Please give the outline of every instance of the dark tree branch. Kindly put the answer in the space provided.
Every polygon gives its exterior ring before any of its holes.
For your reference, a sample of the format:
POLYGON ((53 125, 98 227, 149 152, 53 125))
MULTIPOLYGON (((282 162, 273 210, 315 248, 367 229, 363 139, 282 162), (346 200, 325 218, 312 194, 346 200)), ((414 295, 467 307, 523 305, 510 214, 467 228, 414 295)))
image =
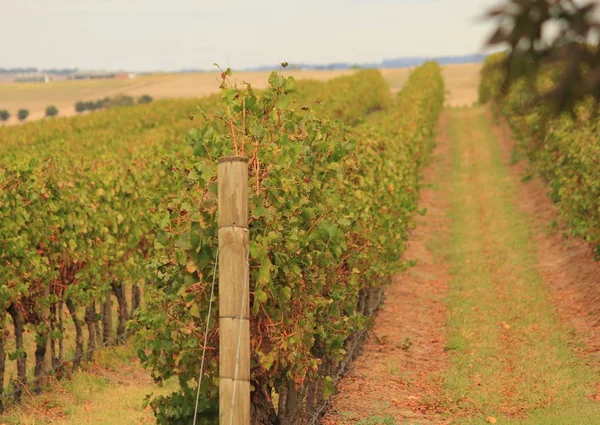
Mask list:
POLYGON ((523 77, 533 78, 538 74, 542 66, 552 64, 558 67, 559 73, 555 87, 548 92, 539 94, 534 98, 532 102, 547 102, 556 112, 573 111, 575 104, 588 96, 592 96, 596 101, 600 101, 600 49, 591 43, 597 42, 600 32, 600 22, 596 14, 598 4, 596 0, 582 3, 571 0, 507 0, 506 2, 487 12, 484 19, 496 21, 497 26, 487 41, 487 46, 505 46, 509 49, 506 59, 500 64, 506 77, 504 85, 505 92, 513 82, 523 77), (546 29, 551 22, 559 28, 554 36, 548 35, 546 29))

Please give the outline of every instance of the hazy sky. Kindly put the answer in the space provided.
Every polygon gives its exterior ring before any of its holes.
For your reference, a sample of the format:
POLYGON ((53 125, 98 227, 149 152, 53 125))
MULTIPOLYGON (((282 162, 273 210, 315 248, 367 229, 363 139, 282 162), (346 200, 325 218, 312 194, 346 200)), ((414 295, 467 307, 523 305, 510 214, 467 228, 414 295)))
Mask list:
POLYGON ((490 29, 490 25, 476 22, 489 5, 498 4, 497 0, 235 0, 227 1, 179 0, 0 0, 0 36, 3 41, 0 51, 0 67, 33 66, 42 68, 65 67, 141 70, 173 70, 183 68, 211 68, 213 63, 236 68, 278 63, 282 61, 319 63, 380 61, 385 58, 408 56, 462 55, 479 52, 490 29))

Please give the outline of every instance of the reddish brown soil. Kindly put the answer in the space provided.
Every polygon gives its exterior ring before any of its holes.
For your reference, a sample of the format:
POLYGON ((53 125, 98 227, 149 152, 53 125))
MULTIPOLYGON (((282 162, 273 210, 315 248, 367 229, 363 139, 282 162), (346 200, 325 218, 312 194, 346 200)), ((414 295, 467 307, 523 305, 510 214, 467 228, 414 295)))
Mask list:
MULTIPOLYGON (((446 340, 445 329, 446 313, 443 301, 446 295, 449 278, 448 268, 443 259, 435 258, 428 248, 433 236, 447 231, 447 220, 444 215, 445 201, 441 198, 442 192, 424 188, 422 192, 421 207, 428 208, 425 217, 419 217, 417 227, 412 236, 404 259, 418 259, 418 265, 395 277, 385 294, 384 302, 376 316, 373 328, 362 355, 354 362, 348 375, 343 378, 329 411, 322 421, 324 425, 343 424, 355 424, 358 420, 375 416, 384 417, 389 415, 401 424, 406 420, 423 425, 432 424, 439 425, 447 422, 439 415, 441 409, 441 373, 444 369, 447 361, 444 349, 446 340)), ((436 161, 425 171, 425 183, 431 183, 435 174, 448 165, 447 161, 436 161)), ((435 153, 436 157, 448 158, 449 138, 441 133, 435 153)), ((447 128, 445 116, 439 124, 442 131, 447 128)))
MULTIPOLYGON (((582 351, 596 370, 600 357, 600 262, 595 261, 590 245, 581 239, 566 236, 568 231, 560 221, 557 208, 547 196, 548 188, 540 179, 534 178, 519 186, 519 205, 529 215, 537 243, 540 271, 552 294, 552 298, 561 318, 576 331, 578 339, 583 343, 582 351), (559 222, 558 229, 552 229, 551 224, 555 221, 559 222)), ((494 131, 504 151, 508 163, 511 151, 515 143, 510 129, 503 119, 491 118, 497 121, 494 131)), ((514 177, 520 179, 529 164, 524 160, 511 167, 514 177)))

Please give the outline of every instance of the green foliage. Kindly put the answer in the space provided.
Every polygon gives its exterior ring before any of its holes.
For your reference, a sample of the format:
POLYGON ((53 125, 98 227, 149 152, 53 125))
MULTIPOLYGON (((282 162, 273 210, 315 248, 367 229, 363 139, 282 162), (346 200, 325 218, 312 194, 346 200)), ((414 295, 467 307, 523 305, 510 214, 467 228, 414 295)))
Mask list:
MULTIPOLYGON (((61 120, 45 120, 21 126, 0 128, 0 215, 0 268, 5 284, 0 287, 0 308, 18 304, 27 326, 43 338, 50 334, 62 338, 44 312, 59 301, 71 300, 79 309, 100 301, 112 282, 146 282, 146 309, 139 310, 135 325, 140 331, 139 356, 158 380, 178 376, 181 390, 173 396, 150 400, 160 423, 188 423, 195 391, 208 285, 211 281, 216 245, 216 157, 237 152, 250 156, 251 204, 252 323, 254 335, 253 385, 267 394, 322 381, 329 393, 334 385, 322 365, 335 363, 345 355, 344 344, 349 335, 367 325, 368 320, 357 306, 369 287, 384 285, 403 264, 399 262, 416 209, 420 170, 431 148, 436 119, 443 101, 443 88, 438 66, 430 64, 415 72, 400 95, 393 100, 381 76, 376 71, 365 71, 326 83, 298 83, 277 73, 271 76, 269 89, 260 92, 224 84, 221 95, 187 101, 158 101, 140 108, 113 109, 61 120), (201 111, 189 117, 196 103, 201 111), (189 131, 187 143, 180 136, 189 131)), ((200 413, 209 424, 216 411, 216 356, 209 352, 200 413)), ((85 107, 103 107, 112 101, 106 98, 85 107)), ((210 342, 215 347, 214 317, 210 342)))
POLYGON ((540 93, 533 92, 534 103, 544 102, 554 112, 573 112, 576 104, 591 96, 600 102, 600 91, 598 85, 600 74, 600 50, 598 50, 598 39, 600 35, 600 23, 597 0, 590 1, 554 0, 505 0, 488 12, 487 18, 496 21, 497 26, 488 41, 488 46, 503 46, 509 49, 498 64, 503 73, 503 86, 507 89, 515 82, 525 78, 534 81, 547 64, 562 64, 556 69, 557 77, 552 87, 540 93), (548 31, 548 27, 552 27, 554 31, 548 31))
POLYGON ((75 105, 75 109, 77 113, 81 113, 88 109, 88 105, 87 102, 78 101, 75 105))
POLYGON ((389 108, 391 104, 388 85, 377 70, 364 70, 354 75, 344 76, 328 81, 314 81, 304 80, 296 83, 297 91, 296 97, 301 105, 313 108, 323 117, 339 120, 351 125, 355 125, 363 121, 367 115, 373 112, 389 108), (356 93, 362 93, 363 97, 357 98, 356 93))
MULTIPOLYGON (((72 301, 77 309, 100 303, 111 282, 138 283, 147 279, 146 259, 153 254, 154 228, 154 212, 159 198, 154 196, 160 186, 176 188, 164 171, 160 158, 167 152, 175 154, 184 141, 176 137, 191 126, 186 114, 197 101, 177 101, 153 103, 141 113, 134 108, 107 111, 60 120, 46 120, 19 126, 1 128, 0 165, 0 215, 6 219, 0 220, 0 272, 4 278, 0 290, 0 312, 12 304, 18 306, 26 324, 40 340, 50 334, 56 339, 62 339, 62 330, 55 328, 46 311, 59 302, 72 301)), ((0 315, 0 324, 4 325, 4 315, 0 315)))
POLYGON ((520 147, 526 154, 532 163, 534 171, 548 183, 550 190, 550 197, 557 205, 562 216, 569 225, 572 234, 581 237, 596 247, 596 252, 600 256, 600 136, 599 127, 600 121, 594 101, 590 97, 576 104, 573 114, 554 115, 550 106, 544 103, 532 103, 531 101, 538 92, 543 94, 554 89, 558 74, 556 67, 546 67, 533 84, 525 79, 521 79, 512 84, 505 96, 500 96, 498 70, 488 66, 499 57, 491 57, 485 64, 481 83, 483 90, 491 93, 491 99, 497 103, 501 112, 506 116, 520 142, 520 147))
POLYGON ((48 106, 45 111, 45 116, 48 117, 53 117, 58 115, 59 113, 59 111, 57 107, 53 105, 49 106, 48 106))
POLYGON ((137 103, 140 104, 147 104, 152 102, 153 100, 153 98, 149 95, 146 94, 139 97, 137 103))
POLYGON ((108 108, 119 107, 130 106, 135 104, 135 99, 131 96, 120 94, 112 98, 107 102, 105 102, 104 107, 108 108))
POLYGON ((10 117, 10 113, 6 110, 0 110, 0 121, 4 122, 8 120, 10 117))
POLYGON ((110 103, 110 99, 109 97, 105 97, 105 98, 94 101, 88 102, 88 110, 98 110, 106 108, 109 104, 110 103))
POLYGON ((20 121, 24 121, 28 118, 29 114, 29 110, 25 109, 19 109, 17 113, 17 117, 20 121))
POLYGON ((480 79, 478 91, 479 93, 479 103, 486 103, 493 99, 498 99, 501 95, 501 89, 504 82, 504 75, 503 71, 499 66, 505 58, 505 53, 497 53, 487 57, 480 72, 480 79))
MULTIPOLYGON (((135 99, 131 96, 120 94, 112 98, 107 96, 102 99, 98 99, 94 101, 80 101, 76 102, 75 107, 76 112, 80 113, 86 111, 93 111, 118 107, 131 106, 135 104, 135 99)), ((152 98, 146 95, 142 95, 138 101, 138 103, 148 103, 152 102, 152 98)))
MULTIPOLYGON (((261 394, 282 393, 284 388, 305 386, 310 382, 320 382, 329 393, 333 388, 333 380, 323 368, 323 364, 335 364, 345 357, 345 339, 367 325, 368 319, 358 307, 369 287, 385 285, 392 274, 404 266, 400 261, 417 206, 420 171, 433 144, 433 133, 443 101, 443 85, 438 65, 429 63, 415 72, 397 100, 392 100, 379 72, 367 71, 326 83, 302 84, 275 72, 269 77, 270 88, 258 94, 250 87, 234 87, 224 80, 220 105, 203 116, 202 126, 191 130, 188 138, 195 156, 166 163, 185 190, 168 193, 159 213, 159 229, 155 244, 156 254, 150 265, 155 269, 156 284, 146 300, 148 308, 138 314, 140 358, 159 381, 177 375, 182 390, 172 396, 192 404, 197 373, 217 245, 216 157, 239 154, 250 157, 250 217, 251 317, 253 365, 253 385, 261 394), (352 129, 343 123, 360 123, 368 112, 386 108, 390 111, 352 129), (313 99, 327 99, 324 106, 313 99)), ((209 350, 202 384, 203 404, 200 411, 210 414, 216 403, 218 359, 214 350, 209 350)), ((173 410, 169 397, 150 401, 161 424, 179 423, 189 412, 173 410)), ((211 320, 208 346, 217 347, 216 314, 211 320)), ((286 422, 285 411, 279 411, 280 420, 286 422)))

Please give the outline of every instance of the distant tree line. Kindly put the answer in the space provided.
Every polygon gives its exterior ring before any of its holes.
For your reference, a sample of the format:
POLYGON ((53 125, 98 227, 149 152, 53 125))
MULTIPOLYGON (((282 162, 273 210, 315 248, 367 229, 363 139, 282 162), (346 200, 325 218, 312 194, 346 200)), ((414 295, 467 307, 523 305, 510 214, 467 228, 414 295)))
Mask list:
MULTIPOLYGON (((75 103, 75 109, 77 113, 81 113, 85 111, 91 111, 118 107, 129 106, 136 104, 147 104, 152 102, 153 98, 146 94, 136 99, 134 97, 126 95, 120 95, 113 97, 107 97, 94 101, 80 101, 75 103)), ((54 105, 50 105, 45 110, 45 116, 49 118, 59 116, 59 109, 54 105)), ((31 112, 27 109, 21 108, 17 112, 16 116, 19 121, 24 122, 29 116, 31 112)), ((5 110, 0 110, 0 123, 4 123, 10 119, 11 115, 9 111, 4 109, 5 110)))
POLYGON ((19 109, 17 113, 17 117, 19 120, 20 121, 25 121, 28 117, 30 113, 28 109, 19 109))
POLYGON ((70 74, 78 71, 78 68, 51 68, 49 69, 42 69, 41 72, 52 74, 63 75, 68 75, 70 74))
MULTIPOLYGON (((17 115, 16 116, 19 121, 24 121, 28 118, 30 111, 27 109, 22 108, 17 111, 17 115)), ((9 120, 11 116, 10 111, 6 110, 0 110, 0 122, 3 123, 9 120)))
POLYGON ((32 73, 42 72, 46 73, 60 75, 67 75, 77 71, 79 68, 60 68, 40 69, 36 67, 18 67, 14 68, 0 68, 0 74, 9 74, 32 73))
MULTIPOLYGON (((49 105, 45 110, 45 116, 49 118, 57 116, 59 113, 59 109, 53 105, 49 105)), ((22 108, 17 111, 17 119, 22 122, 26 120, 30 114, 30 110, 22 108)), ((9 120, 12 114, 7 110, 0 110, 0 122, 3 123, 9 120)))
POLYGON ((58 115, 59 113, 59 111, 57 107, 53 105, 49 106, 48 106, 45 111, 45 116, 48 117, 53 117, 58 115))
POLYGON ((0 68, 0 74, 4 74, 23 73, 30 73, 39 72, 38 68, 30 67, 24 67, 22 68, 0 68))
MULTIPOLYGON (((120 94, 114 97, 106 97, 93 101, 78 101, 75 105, 75 109, 77 113, 81 113, 85 111, 92 111, 111 108, 129 106, 136 104, 136 99, 132 96, 120 94)), ((137 100, 137 104, 145 104, 150 103, 154 100, 152 97, 146 94, 141 96, 137 100)))

